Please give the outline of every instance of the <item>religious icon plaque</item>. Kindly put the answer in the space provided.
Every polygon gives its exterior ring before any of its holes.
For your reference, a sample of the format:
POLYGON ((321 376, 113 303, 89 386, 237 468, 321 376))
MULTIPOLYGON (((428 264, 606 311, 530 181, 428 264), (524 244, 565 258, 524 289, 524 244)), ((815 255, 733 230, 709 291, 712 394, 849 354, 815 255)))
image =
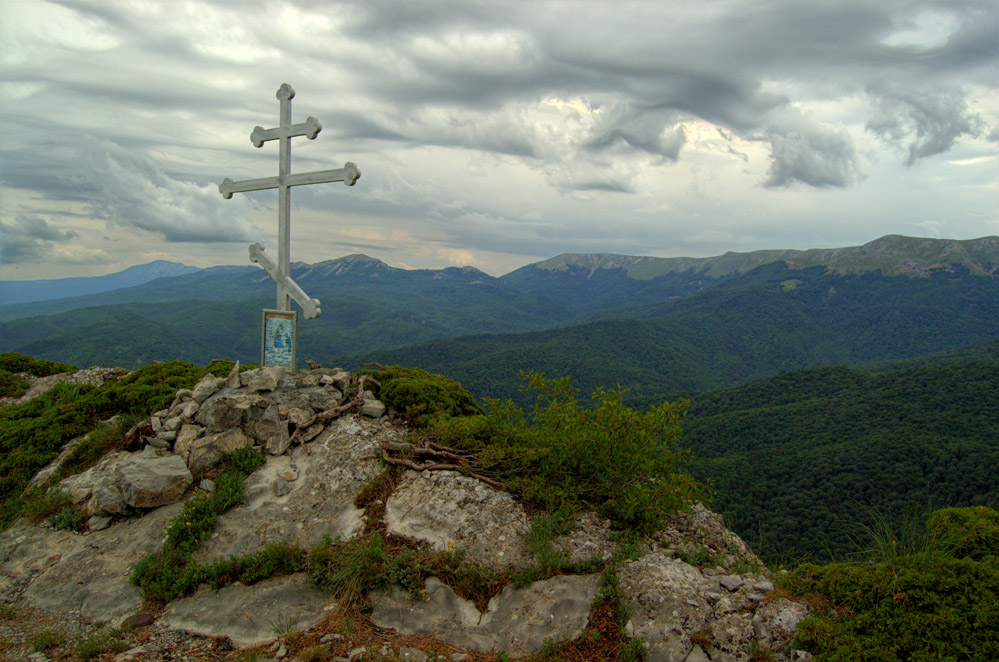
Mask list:
POLYGON ((297 311, 288 311, 265 309, 262 312, 262 346, 261 365, 265 367, 271 366, 282 367, 295 371, 297 348, 297 311))

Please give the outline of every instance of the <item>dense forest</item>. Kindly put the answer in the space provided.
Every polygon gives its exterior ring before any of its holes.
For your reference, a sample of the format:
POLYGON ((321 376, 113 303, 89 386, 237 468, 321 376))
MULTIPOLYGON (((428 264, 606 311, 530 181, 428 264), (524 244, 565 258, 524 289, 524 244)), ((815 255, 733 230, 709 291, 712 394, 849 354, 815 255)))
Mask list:
POLYGON ((871 517, 886 517, 900 528, 922 520, 932 509, 951 506, 996 505, 999 501, 999 342, 976 349, 979 356, 992 354, 990 359, 921 361, 876 372, 838 367, 821 367, 789 372, 731 389, 689 395, 691 404, 685 424, 684 443, 694 451, 692 467, 695 476, 712 479, 717 495, 714 508, 725 515, 727 523, 769 561, 831 560, 849 558, 871 517))

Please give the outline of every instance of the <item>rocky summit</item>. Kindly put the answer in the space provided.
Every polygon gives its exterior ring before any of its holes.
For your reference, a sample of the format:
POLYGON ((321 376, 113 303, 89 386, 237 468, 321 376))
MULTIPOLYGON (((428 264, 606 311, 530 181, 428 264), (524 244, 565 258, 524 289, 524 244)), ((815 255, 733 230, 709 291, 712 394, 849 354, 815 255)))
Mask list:
MULTIPOLYGON (((609 523, 592 513, 577 513, 570 526, 538 544, 538 514, 487 480, 440 465, 390 461, 389 450, 411 446, 420 434, 367 389, 364 377, 333 369, 316 368, 291 374, 277 367, 240 371, 237 365, 227 377, 207 376, 130 432, 142 450, 116 452, 54 486, 90 518, 81 534, 21 519, 0 535, 0 601, 10 618, 0 619, 0 636, 9 659, 48 660, 40 634, 27 635, 28 621, 94 629, 100 621, 124 643, 104 650, 104 659, 124 660, 487 660, 524 658, 540 652, 559 660, 560 646, 578 645, 571 659, 587 659, 583 644, 611 636, 624 646, 640 640, 637 656, 653 662, 744 662, 752 659, 807 660, 810 654, 792 650, 790 643, 808 607, 776 594, 769 572, 743 541, 724 526, 721 517, 698 505, 674 515, 656 536, 641 541, 616 535, 609 523), (173 543, 195 505, 219 488, 212 472, 240 449, 258 449, 264 464, 244 477, 242 499, 221 513, 204 538, 191 547, 187 570, 256 558, 254 580, 207 582, 166 602, 147 599, 132 580, 137 563, 173 543), (348 570, 360 555, 374 556, 375 540, 400 551, 386 581, 369 584, 348 570), (265 573, 265 550, 281 548, 297 562, 265 573), (345 591, 345 585, 362 587, 357 595, 345 591), (404 566, 402 558, 425 559, 404 566), (326 558, 325 575, 315 568, 326 558)), ((43 475, 51 475, 62 456, 43 475)))

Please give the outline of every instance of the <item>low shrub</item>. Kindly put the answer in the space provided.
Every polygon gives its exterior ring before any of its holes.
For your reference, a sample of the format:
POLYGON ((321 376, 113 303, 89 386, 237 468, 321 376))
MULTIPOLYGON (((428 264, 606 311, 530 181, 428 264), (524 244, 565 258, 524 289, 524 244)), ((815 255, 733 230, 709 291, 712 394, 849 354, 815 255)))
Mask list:
POLYGON ((67 507, 47 519, 48 523, 56 529, 74 531, 82 531, 86 520, 77 508, 67 507))
POLYGON ((0 353, 0 369, 13 373, 26 373, 40 377, 77 371, 77 367, 41 359, 36 359, 30 356, 12 352, 0 353))
POLYGON ((943 509, 933 512, 926 523, 930 540, 937 549, 956 558, 970 558, 977 561, 981 561, 999 554, 999 510, 985 506, 943 509))
POLYGON ((441 375, 433 374, 417 368, 403 368, 399 366, 390 366, 373 370, 361 370, 358 374, 371 376, 381 384, 378 396, 385 404, 393 407, 415 422, 425 424, 435 419, 465 416, 484 413, 469 392, 463 389, 459 383, 441 375))
POLYGON ((9 371, 0 368, 0 397, 7 397, 18 398, 26 392, 29 386, 28 382, 20 376, 16 375, 9 371))
POLYGON ((816 654, 817 659, 833 662, 861 660, 930 662, 940 660, 999 660, 999 571, 993 538, 997 513, 987 507, 938 510, 929 519, 930 538, 940 545, 937 549, 893 556, 862 564, 801 565, 779 581, 784 588, 812 604, 817 613, 802 622, 794 645, 816 654))

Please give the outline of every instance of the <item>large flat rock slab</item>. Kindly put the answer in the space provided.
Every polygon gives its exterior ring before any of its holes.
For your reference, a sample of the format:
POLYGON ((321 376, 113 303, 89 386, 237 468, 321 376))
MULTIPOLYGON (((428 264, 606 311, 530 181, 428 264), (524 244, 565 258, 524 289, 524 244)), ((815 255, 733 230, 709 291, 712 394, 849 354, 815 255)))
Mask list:
POLYGON ((15 584, 29 580, 33 576, 58 563, 62 556, 73 551, 82 541, 83 537, 64 531, 58 531, 38 526, 23 518, 17 521, 6 531, 0 534, 0 594, 6 594, 14 588, 15 584))
POLYGON ((332 598, 315 589, 305 572, 270 579, 250 586, 237 583, 217 591, 207 587, 199 590, 195 595, 171 603, 160 618, 159 623, 173 629, 214 637, 228 636, 239 647, 257 645, 274 639, 282 632, 304 630, 319 624, 336 604, 332 598))
POLYGON ((380 627, 388 627, 408 635, 431 635, 454 645, 486 652, 503 650, 513 657, 526 656, 538 651, 548 639, 556 641, 577 638, 586 627, 591 606, 599 588, 600 575, 556 576, 518 590, 508 587, 490 601, 487 613, 481 614, 472 603, 457 596, 451 589, 433 577, 426 582, 426 601, 415 601, 405 592, 397 588, 372 594, 372 621, 380 627))
POLYGON ((362 511, 354 506, 354 500, 365 483, 383 470, 376 456, 377 444, 382 441, 400 441, 404 433, 400 429, 355 416, 346 416, 335 421, 314 441, 309 443, 309 453, 299 445, 289 455, 269 457, 264 467, 250 475, 244 483, 246 502, 231 509, 220 516, 216 530, 195 554, 195 558, 202 563, 255 551, 275 542, 283 541, 309 548, 319 544, 327 534, 333 539, 348 539, 363 528, 362 511))
MULTIPOLYGON (((29 605, 55 612, 78 611, 85 618, 95 621, 108 621, 116 625, 139 610, 142 602, 139 592, 129 581, 134 565, 147 555, 160 549, 170 520, 180 513, 181 504, 172 504, 156 510, 140 518, 122 522, 106 530, 73 536, 65 551, 25 589, 24 596, 29 605)), ((44 554, 55 539, 39 536, 33 539, 40 544, 33 546, 34 554, 44 554)))
POLYGON ((385 518, 388 533, 409 536, 429 543, 438 549, 447 550, 452 545, 464 551, 467 560, 497 569, 525 564, 531 560, 524 543, 530 522, 522 506, 508 494, 494 489, 481 481, 452 471, 407 471, 396 491, 386 504, 385 518))

